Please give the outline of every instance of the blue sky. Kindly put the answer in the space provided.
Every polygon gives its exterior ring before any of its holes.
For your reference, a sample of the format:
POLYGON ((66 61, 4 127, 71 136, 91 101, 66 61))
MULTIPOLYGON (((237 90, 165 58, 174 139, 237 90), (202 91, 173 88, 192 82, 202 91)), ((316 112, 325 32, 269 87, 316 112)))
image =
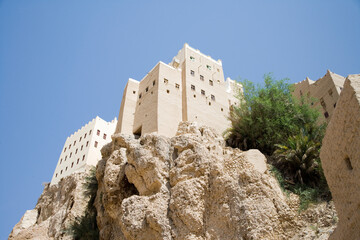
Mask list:
POLYGON ((27 209, 33 208, 43 189, 42 183, 50 181, 66 137, 97 115, 108 121, 118 116, 123 89, 129 76, 139 80, 159 61, 170 62, 185 42, 216 59, 222 59, 225 76, 235 79, 246 78, 255 82, 262 82, 262 75, 272 71, 277 79, 287 77, 293 82, 301 81, 307 76, 315 80, 323 76, 328 69, 343 76, 360 72, 360 0, 319 1, 259 1, 132 1, 110 0, 105 1, 77 0, 50 1, 46 0, 0 0, 0 150, 1 154, 0 177, 0 239, 5 239, 27 209))

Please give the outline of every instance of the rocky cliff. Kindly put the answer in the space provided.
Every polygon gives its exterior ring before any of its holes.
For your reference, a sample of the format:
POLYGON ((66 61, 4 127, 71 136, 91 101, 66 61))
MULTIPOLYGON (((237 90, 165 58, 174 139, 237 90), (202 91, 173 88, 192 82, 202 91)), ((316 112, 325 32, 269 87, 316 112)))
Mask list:
MULTIPOLYGON (((275 179, 267 169, 265 157, 257 150, 243 151, 226 147, 224 140, 211 129, 191 123, 182 122, 179 126, 178 134, 171 139, 155 134, 149 134, 137 139, 130 136, 118 134, 113 136, 113 141, 102 149, 103 158, 98 164, 96 174, 99 183, 95 204, 97 211, 97 221, 101 239, 188 239, 327 239, 336 225, 336 213, 332 203, 324 203, 299 213, 299 198, 295 195, 284 195, 275 179)), ((29 222, 26 213, 11 234, 9 239, 31 239, 36 236, 40 239, 64 239, 68 237, 61 231, 85 208, 87 199, 81 196, 81 173, 64 179, 56 186, 46 186, 29 222)))

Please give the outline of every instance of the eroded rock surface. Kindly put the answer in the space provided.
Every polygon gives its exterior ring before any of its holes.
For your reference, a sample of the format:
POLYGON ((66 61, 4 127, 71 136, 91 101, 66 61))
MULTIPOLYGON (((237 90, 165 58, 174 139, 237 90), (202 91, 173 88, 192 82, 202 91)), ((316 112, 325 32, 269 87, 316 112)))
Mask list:
POLYGON ((226 147, 223 138, 215 133, 212 129, 183 121, 179 126, 178 134, 172 138, 163 137, 156 134, 149 134, 138 139, 125 135, 117 134, 113 136, 113 142, 105 146, 102 150, 103 159, 99 162, 96 173, 99 184, 95 205, 98 213, 97 219, 101 239, 174 239, 178 240, 207 239, 326 239, 336 225, 336 213, 331 202, 298 214, 299 201, 297 196, 290 194, 290 197, 284 196, 276 181, 266 168, 265 158, 255 151, 243 152, 239 150, 226 147), (256 156, 255 160, 250 156, 256 156))
POLYGON ((51 186, 47 184, 35 207, 35 209, 27 211, 19 222, 13 229, 9 237, 10 240, 34 239, 38 240, 55 239, 72 239, 72 237, 66 235, 64 231, 75 218, 83 215, 87 206, 88 199, 84 198, 83 193, 84 176, 89 173, 86 172, 76 173, 63 179, 56 185, 51 186))

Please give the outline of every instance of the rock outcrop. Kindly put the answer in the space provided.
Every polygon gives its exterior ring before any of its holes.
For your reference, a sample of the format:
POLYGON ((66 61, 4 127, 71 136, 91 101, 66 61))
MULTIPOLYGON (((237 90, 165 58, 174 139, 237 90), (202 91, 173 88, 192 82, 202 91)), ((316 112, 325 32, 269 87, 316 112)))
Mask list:
POLYGON ((339 217, 339 225, 331 236, 331 239, 360 239, 360 142, 360 74, 356 75, 349 75, 345 81, 344 87, 337 103, 336 109, 326 131, 320 155, 326 178, 334 200, 335 205, 338 211, 339 217))
MULTIPOLYGON (((170 239, 174 240, 231 239, 327 239, 336 225, 337 216, 332 203, 323 203, 299 213, 299 197, 293 194, 284 195, 276 180, 267 169, 266 158, 257 150, 242 151, 225 146, 223 138, 215 133, 212 129, 192 123, 183 122, 179 126, 178 134, 173 139, 154 134, 149 134, 137 139, 132 136, 117 134, 112 137, 113 141, 101 149, 103 158, 98 164, 96 173, 98 187, 95 203, 97 211, 97 223, 100 233, 100 239, 133 240, 170 239)), ((65 178, 52 187, 47 184, 34 210, 27 211, 21 220, 14 228, 8 239, 73 239, 63 231, 78 217, 83 216, 89 200, 84 197, 83 186, 85 173, 74 174, 65 178)))
POLYGON ((89 199, 84 198, 83 189, 84 178, 88 173, 88 171, 73 174, 72 175, 62 179, 59 184, 51 186, 46 183, 44 190, 37 203, 35 209, 26 211, 19 223, 15 225, 9 237, 9 240, 26 239, 35 239, 39 240, 54 239, 73 239, 65 233, 65 229, 73 222, 76 217, 81 217, 84 213, 89 199))
POLYGON ((253 150, 245 152, 227 147, 223 139, 208 127, 199 127, 195 124, 184 122, 179 125, 177 136, 168 138, 151 133, 138 139, 125 135, 117 134, 113 136, 113 142, 105 146, 102 150, 103 159, 97 165, 97 177, 99 184, 95 205, 98 213, 97 219, 101 239, 180 239, 315 239, 327 239, 336 224, 336 213, 331 203, 308 209, 300 214, 298 213, 299 201, 296 195, 284 196, 276 180, 266 168, 265 158, 260 152, 253 150))

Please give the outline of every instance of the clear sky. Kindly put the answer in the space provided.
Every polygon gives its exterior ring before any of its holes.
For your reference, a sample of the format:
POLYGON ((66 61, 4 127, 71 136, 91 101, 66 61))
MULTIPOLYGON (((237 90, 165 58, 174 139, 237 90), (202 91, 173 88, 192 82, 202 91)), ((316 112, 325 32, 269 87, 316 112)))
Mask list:
POLYGON ((215 59, 222 59, 225 76, 235 79, 246 78, 255 82, 262 82, 263 73, 273 72, 276 78, 289 77, 293 83, 309 77, 315 80, 323 76, 328 69, 343 76, 360 72, 360 0, 320 1, 306 0, 298 1, 278 0, 230 1, 133 1, 111 0, 104 1, 74 0, 0 0, 0 172, 0 239, 6 239, 12 228, 20 219, 26 210, 34 207, 43 189, 42 183, 50 181, 64 143, 67 136, 98 115, 108 121, 118 116, 123 89, 129 76, 140 81, 158 61, 169 62, 186 43, 215 59))

